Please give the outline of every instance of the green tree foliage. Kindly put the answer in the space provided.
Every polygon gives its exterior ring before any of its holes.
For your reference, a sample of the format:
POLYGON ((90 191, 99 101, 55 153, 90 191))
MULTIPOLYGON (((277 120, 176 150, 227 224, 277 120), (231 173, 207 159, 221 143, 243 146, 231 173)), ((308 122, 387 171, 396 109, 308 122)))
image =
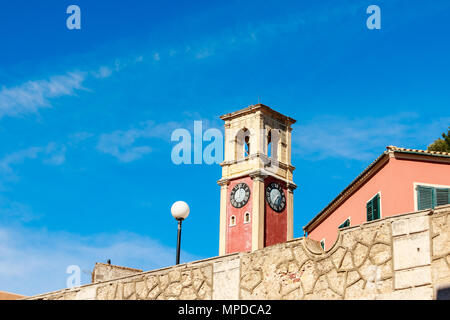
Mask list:
POLYGON ((450 126, 446 135, 446 133, 442 133, 442 138, 440 138, 436 140, 426 148, 429 151, 450 152, 450 126))

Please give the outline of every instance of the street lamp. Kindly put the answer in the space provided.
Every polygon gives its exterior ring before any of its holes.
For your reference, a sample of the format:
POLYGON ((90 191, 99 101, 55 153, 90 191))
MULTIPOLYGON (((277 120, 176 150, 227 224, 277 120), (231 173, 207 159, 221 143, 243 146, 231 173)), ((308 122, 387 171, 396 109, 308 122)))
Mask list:
POLYGON ((177 201, 172 205, 171 209, 171 213, 174 218, 178 221, 178 228, 177 243, 176 264, 179 264, 180 260, 180 251, 181 237, 181 233, 182 221, 188 217, 190 209, 187 203, 183 201, 177 201))

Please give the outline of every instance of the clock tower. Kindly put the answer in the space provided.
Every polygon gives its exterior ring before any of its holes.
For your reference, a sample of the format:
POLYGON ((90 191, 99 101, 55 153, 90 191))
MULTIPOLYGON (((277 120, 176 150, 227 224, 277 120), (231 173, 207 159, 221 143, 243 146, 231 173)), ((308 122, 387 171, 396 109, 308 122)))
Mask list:
POLYGON ((293 190, 297 187, 293 181, 293 172, 294 168, 291 164, 291 125, 297 121, 281 114, 262 104, 256 104, 232 113, 226 114, 220 117, 225 123, 225 156, 222 165, 222 178, 217 182, 221 186, 220 213, 220 232, 219 255, 237 252, 254 251, 277 243, 284 242, 293 238, 293 190))

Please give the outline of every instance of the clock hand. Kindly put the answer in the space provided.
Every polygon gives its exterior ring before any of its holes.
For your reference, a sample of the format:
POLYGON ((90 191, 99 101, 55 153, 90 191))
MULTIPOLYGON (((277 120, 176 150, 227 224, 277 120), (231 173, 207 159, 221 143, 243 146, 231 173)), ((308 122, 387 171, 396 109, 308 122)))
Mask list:
POLYGON ((282 197, 280 195, 276 195, 278 196, 274 199, 276 200, 273 202, 278 204, 279 203, 279 199, 282 197))

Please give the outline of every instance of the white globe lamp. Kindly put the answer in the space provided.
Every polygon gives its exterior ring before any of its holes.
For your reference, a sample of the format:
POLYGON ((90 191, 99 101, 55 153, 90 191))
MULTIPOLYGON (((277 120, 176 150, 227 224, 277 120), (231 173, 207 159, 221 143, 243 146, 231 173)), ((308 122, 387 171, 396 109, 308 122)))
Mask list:
POLYGON ((177 201, 172 205, 171 209, 171 213, 174 218, 178 221, 177 245, 176 260, 176 264, 178 265, 180 261, 180 253, 181 239, 181 235, 182 221, 188 217, 190 210, 190 209, 187 203, 183 201, 177 201))
POLYGON ((177 201, 172 205, 171 210, 172 216, 177 220, 183 220, 187 218, 189 214, 190 210, 190 209, 187 203, 183 201, 177 201))

